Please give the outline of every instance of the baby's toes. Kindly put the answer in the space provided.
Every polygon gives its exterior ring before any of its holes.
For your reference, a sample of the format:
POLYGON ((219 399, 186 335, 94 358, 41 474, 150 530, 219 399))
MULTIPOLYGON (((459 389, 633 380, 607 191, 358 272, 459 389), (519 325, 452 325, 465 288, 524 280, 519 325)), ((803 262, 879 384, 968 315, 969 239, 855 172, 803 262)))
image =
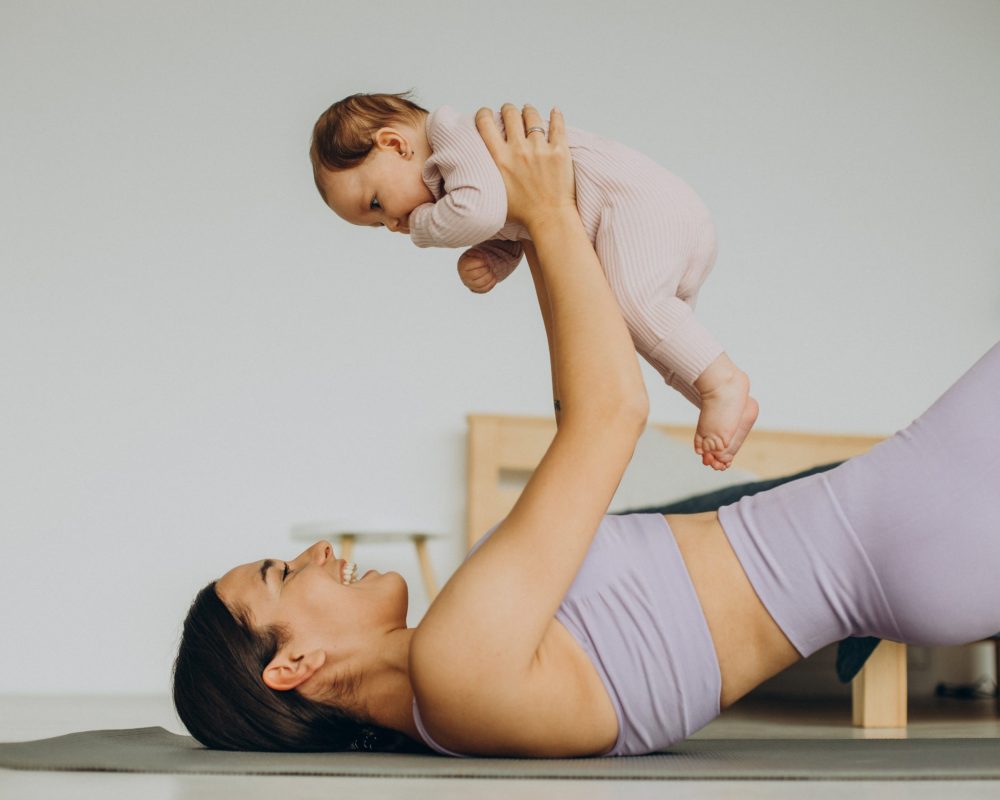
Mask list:
POLYGON ((723 471, 727 469, 729 465, 723 462, 713 453, 711 461, 709 465, 713 470, 718 471, 723 471))
POLYGON ((694 448, 695 452, 699 455, 703 455, 705 449, 704 446, 704 440, 702 436, 697 433, 694 438, 694 448))

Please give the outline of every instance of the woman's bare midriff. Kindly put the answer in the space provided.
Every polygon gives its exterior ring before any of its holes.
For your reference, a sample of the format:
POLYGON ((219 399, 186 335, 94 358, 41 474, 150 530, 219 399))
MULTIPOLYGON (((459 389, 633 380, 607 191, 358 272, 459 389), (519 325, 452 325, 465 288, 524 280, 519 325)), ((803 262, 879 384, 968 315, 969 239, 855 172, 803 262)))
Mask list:
MULTIPOLYGON (((673 533, 702 607, 720 666, 721 679, 720 708, 725 709, 759 684, 799 660, 800 656, 771 617, 755 593, 714 512, 699 515, 668 516, 664 536, 673 533)), ((549 688, 544 694, 563 706, 562 717, 572 732, 574 755, 598 755, 610 748, 617 738, 618 724, 616 713, 603 683, 590 658, 576 639, 557 619, 553 620, 539 648, 538 664, 545 665, 539 678, 549 688)))
POLYGON ((667 515, 665 519, 674 535, 703 610, 719 662, 722 684, 720 705, 723 710, 761 683, 799 660, 800 656, 775 622, 757 596, 714 511, 695 515, 667 515))

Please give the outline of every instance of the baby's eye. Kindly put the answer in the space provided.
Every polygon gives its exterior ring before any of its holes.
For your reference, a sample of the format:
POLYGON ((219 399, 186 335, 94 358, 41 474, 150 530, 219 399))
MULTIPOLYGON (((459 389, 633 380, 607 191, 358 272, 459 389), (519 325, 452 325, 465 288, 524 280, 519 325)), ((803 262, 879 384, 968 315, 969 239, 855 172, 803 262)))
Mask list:
POLYGON ((373 197, 370 203, 370 210, 376 210, 381 208, 381 207, 376 197, 373 197))

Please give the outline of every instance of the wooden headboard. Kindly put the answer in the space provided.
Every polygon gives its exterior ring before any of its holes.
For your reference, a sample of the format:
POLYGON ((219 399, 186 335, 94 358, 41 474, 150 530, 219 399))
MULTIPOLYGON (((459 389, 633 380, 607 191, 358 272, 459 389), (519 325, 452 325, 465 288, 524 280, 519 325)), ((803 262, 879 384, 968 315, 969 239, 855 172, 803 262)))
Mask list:
MULTIPOLYGON (((554 418, 505 415, 469 414, 467 418, 468 427, 467 502, 466 527, 467 547, 471 547, 485 531, 508 513, 518 498, 525 479, 537 466, 555 434, 556 427, 554 418)), ((883 438, 875 436, 820 434, 754 429, 741 448, 733 464, 764 479, 790 474, 821 464, 840 460, 863 453, 883 438)), ((694 427, 656 424, 656 428, 687 443, 693 442, 694 427)))

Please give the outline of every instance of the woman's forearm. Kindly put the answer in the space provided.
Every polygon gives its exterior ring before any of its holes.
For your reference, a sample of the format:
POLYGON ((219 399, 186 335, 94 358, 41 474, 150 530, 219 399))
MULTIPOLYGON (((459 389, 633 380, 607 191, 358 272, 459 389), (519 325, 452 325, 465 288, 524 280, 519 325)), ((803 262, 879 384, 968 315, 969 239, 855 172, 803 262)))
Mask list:
POLYGON ((527 225, 533 241, 541 279, 549 301, 550 323, 550 353, 553 366, 553 387, 557 388, 562 420, 567 423, 575 418, 636 413, 644 419, 648 409, 648 397, 631 338, 593 247, 575 210, 557 210, 527 225))
POLYGON ((529 265, 546 334, 549 355, 554 412, 557 428, 559 423, 560 413, 559 390, 556 375, 556 361, 552 328, 551 309, 548 293, 538 260, 537 254, 531 242, 524 240, 522 243, 525 256, 529 265))

